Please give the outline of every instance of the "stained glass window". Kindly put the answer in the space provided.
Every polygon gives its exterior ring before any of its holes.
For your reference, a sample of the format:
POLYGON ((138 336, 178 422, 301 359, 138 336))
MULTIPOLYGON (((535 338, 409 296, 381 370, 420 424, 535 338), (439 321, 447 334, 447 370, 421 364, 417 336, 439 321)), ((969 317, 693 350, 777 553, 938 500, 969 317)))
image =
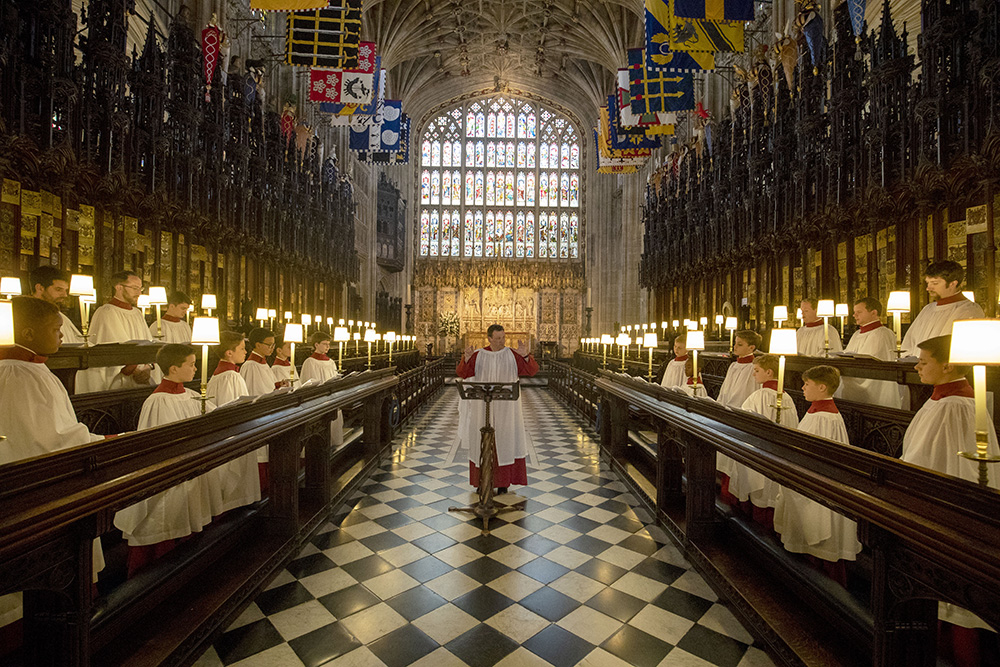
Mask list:
POLYGON ((419 257, 458 259, 485 257, 578 260, 582 202, 581 143, 572 123, 558 113, 532 102, 498 95, 469 102, 446 111, 428 123, 420 140, 419 257))

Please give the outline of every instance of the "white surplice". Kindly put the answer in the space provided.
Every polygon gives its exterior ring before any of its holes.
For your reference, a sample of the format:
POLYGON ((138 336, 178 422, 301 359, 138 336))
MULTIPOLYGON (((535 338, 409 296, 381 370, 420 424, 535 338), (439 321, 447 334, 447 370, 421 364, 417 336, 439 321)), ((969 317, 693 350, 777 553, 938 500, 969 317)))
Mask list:
MULTIPOLYGON (((960 451, 975 451, 975 399, 967 396, 949 395, 928 400, 914 416, 904 435, 901 460, 907 462, 974 482, 978 482, 978 464, 956 454, 960 451)), ((939 619, 962 627, 992 629, 987 623, 969 611, 951 604, 941 602, 939 606, 939 619)), ((989 442, 988 453, 994 457, 1000 455, 1000 451, 993 423, 989 420, 987 433, 989 442)), ((990 475, 990 486, 994 488, 1000 487, 995 473, 990 475)), ((969 384, 964 380, 949 385, 969 384)))
MULTIPOLYGON (((794 553, 805 553, 827 561, 855 560, 862 547, 857 538, 857 527, 856 522, 797 492, 785 487, 780 487, 775 505, 774 526, 787 550, 794 553)), ((820 411, 806 414, 798 425, 799 430, 840 443, 849 444, 848 434, 842 416, 837 412, 820 411)))
POLYGON ((297 386, 300 379, 298 371, 292 367, 291 363, 287 360, 280 360, 276 358, 274 363, 271 367, 271 371, 275 382, 291 382, 293 386, 297 386), (283 361, 288 363, 281 363, 283 361))
MULTIPOLYGON (((217 514, 223 511, 222 489, 224 485, 221 471, 224 465, 206 474, 158 493, 116 513, 113 524, 122 531, 130 546, 144 546, 184 537, 200 531, 211 522, 214 508, 217 514)), ((198 392, 185 388, 183 393, 154 392, 144 402, 139 418, 139 431, 200 416, 201 406, 198 392)), ((209 402, 207 409, 212 410, 215 406, 209 402)))
MULTIPOLYGON (((848 400, 899 409, 902 405, 899 383, 888 381, 842 376, 840 386, 836 395, 848 400)), ((892 329, 880 324, 867 330, 871 325, 866 325, 853 334, 845 351, 870 356, 883 361, 895 360, 895 336, 892 329)))
MULTIPOLYGON (((260 500, 261 493, 257 462, 257 455, 255 451, 235 459, 219 467, 226 469, 228 474, 223 475, 222 505, 226 510, 247 505, 260 500)), ((207 395, 219 407, 245 396, 249 395, 244 379, 235 369, 235 365, 231 364, 225 366, 219 365, 228 369, 220 372, 218 368, 209 381, 207 387, 207 395)))
MULTIPOLYGON (((276 389, 275 374, 267 364, 265 359, 255 353, 251 353, 241 367, 239 373, 244 378, 249 396, 258 396, 271 393, 276 389)), ((268 446, 257 449, 256 454, 258 463, 267 463, 269 459, 268 446)))
MULTIPOLYGON (((301 377, 302 383, 312 380, 321 383, 331 379, 341 377, 335 360, 328 358, 323 359, 314 354, 307 358, 303 363, 301 377)), ((344 422, 342 410, 338 410, 338 417, 331 422, 331 441, 334 446, 338 447, 343 444, 343 426, 344 422)))
MULTIPOLYGON (((736 466, 730 476, 729 492, 740 501, 751 501, 755 506, 763 508, 776 506, 779 486, 769 478, 748 466, 734 462, 736 466)), ((777 412, 777 392, 775 388, 762 387, 749 396, 740 408, 764 416, 773 422, 777 412)), ((797 428, 799 421, 794 401, 787 392, 782 392, 781 427, 797 428)))
MULTIPOLYGON (((527 455, 526 436, 520 400, 514 401, 497 400, 490 403, 490 419, 495 432, 497 460, 499 466, 513 466, 515 459, 525 459, 527 455)), ((499 351, 479 349, 477 353, 474 376, 467 378, 468 382, 486 382, 513 383, 518 381, 518 369, 513 349, 506 347, 499 351)), ((459 400, 459 429, 460 445, 469 448, 469 461, 478 468, 480 464, 481 429, 485 424, 485 402, 477 400, 459 400)))
MULTIPOLYGON (((753 378, 753 355, 751 354, 730 364, 716 400, 721 404, 731 407, 741 407, 747 398, 757 389, 758 385, 753 378)), ((717 453, 717 468, 720 473, 731 477, 737 463, 732 459, 720 453, 717 453)))
POLYGON ((661 386, 666 387, 680 387, 686 384, 688 377, 686 369, 687 355, 680 360, 675 358, 668 363, 661 381, 661 386))
MULTIPOLYGON (((114 300, 98 308, 91 319, 89 331, 89 345, 96 345, 106 343, 123 343, 134 340, 153 340, 141 310, 134 307, 125 308, 115 304, 114 300)), ((126 367, 120 366, 95 367, 80 371, 76 375, 75 393, 79 394, 92 392, 141 387, 131 376, 122 375, 121 370, 126 367)))
POLYGON ((60 315, 62 320, 62 324, 61 331, 63 336, 62 341, 62 345, 73 344, 79 344, 84 342, 84 339, 81 333, 65 313, 60 311, 60 315))
POLYGON ((903 338, 901 345, 901 352, 903 356, 919 357, 919 343, 934 337, 952 334, 952 323, 957 320, 976 319, 984 317, 984 311, 979 305, 961 295, 955 295, 960 298, 951 301, 956 297, 949 297, 926 305, 914 319, 903 338), (945 302, 942 306, 941 301, 945 302))
MULTIPOLYGON (((163 337, 162 342, 167 343, 190 344, 192 337, 192 331, 190 325, 183 319, 173 322, 161 317, 161 321, 163 337)), ((156 338, 158 331, 156 319, 148 327, 151 337, 156 338)))
MULTIPOLYGON (((806 356, 824 357, 825 349, 824 327, 821 319, 819 325, 811 326, 805 325, 796 330, 797 346, 797 354, 806 356)), ((842 351, 842 343, 839 332, 832 325, 826 324, 829 335, 830 353, 842 351)))
MULTIPOLYGON (((17 359, 0 359, 0 424, 0 432, 7 438, 0 442, 0 465, 10 463, 101 440, 103 436, 92 434, 86 426, 78 422, 66 388, 44 363, 17 359)), ((0 627, 19 620, 23 614, 21 593, 0 596, 0 627)), ((93 578, 97 581, 97 573, 106 567, 99 538, 93 541, 93 578)))

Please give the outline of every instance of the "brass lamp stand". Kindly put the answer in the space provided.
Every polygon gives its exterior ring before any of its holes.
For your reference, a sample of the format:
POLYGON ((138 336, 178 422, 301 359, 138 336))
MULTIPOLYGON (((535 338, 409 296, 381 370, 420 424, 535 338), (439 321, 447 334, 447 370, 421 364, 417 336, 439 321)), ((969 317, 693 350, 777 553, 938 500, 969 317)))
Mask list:
POLYGON ((479 466, 480 474, 479 485, 477 490, 479 501, 467 507, 449 507, 450 512, 467 512, 483 519, 482 535, 489 535, 488 523, 491 518, 500 514, 523 509, 524 503, 519 503, 515 505, 498 507, 494 502, 494 463, 496 455, 495 431, 491 424, 490 415, 490 403, 495 400, 519 400, 519 382, 508 383, 466 382, 459 380, 457 384, 461 400, 482 400, 485 405, 485 422, 481 430, 481 446, 479 466))

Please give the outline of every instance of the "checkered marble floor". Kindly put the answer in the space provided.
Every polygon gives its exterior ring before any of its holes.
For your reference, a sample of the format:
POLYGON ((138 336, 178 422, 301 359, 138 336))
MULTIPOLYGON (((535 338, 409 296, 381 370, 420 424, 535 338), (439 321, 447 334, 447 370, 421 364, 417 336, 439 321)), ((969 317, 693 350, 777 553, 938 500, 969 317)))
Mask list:
POLYGON ((203 666, 382 666, 586 666, 761 667, 773 664, 752 638, 606 466, 600 462, 596 434, 544 389, 528 389, 522 393, 526 424, 539 456, 540 469, 529 469, 529 484, 497 499, 509 505, 526 499, 525 510, 506 513, 491 521, 492 533, 484 538, 468 515, 449 513, 448 508, 474 501, 465 462, 442 466, 457 429, 457 391, 448 387, 398 436, 392 457, 195 664, 203 666))

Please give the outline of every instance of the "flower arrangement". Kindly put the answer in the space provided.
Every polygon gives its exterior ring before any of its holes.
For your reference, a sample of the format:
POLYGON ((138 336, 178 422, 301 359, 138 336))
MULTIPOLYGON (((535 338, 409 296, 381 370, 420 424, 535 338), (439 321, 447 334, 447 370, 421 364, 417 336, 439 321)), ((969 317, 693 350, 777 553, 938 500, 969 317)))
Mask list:
POLYGON ((458 336, 460 333, 460 319, 456 312, 452 311, 439 313, 438 335, 443 336, 458 336))

